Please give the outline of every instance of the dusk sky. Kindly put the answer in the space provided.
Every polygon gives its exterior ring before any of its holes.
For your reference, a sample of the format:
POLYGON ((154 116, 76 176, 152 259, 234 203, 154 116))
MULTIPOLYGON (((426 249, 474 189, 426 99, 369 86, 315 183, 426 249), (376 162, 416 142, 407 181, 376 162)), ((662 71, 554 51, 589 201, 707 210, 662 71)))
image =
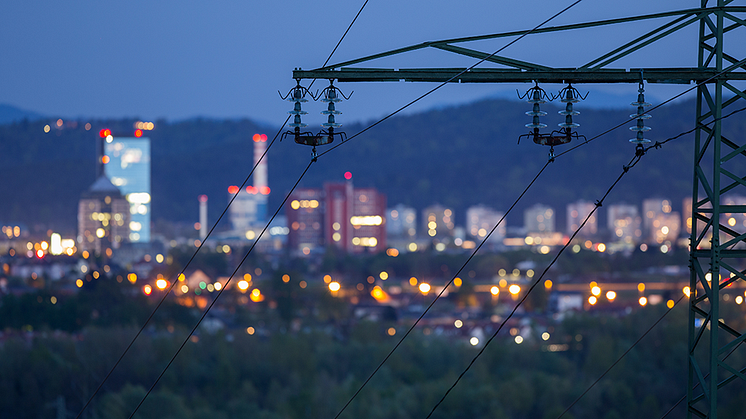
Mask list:
MULTIPOLYGON (((181 119, 197 116, 217 117, 245 117, 275 125, 282 124, 291 105, 279 99, 278 90, 285 94, 294 84, 291 75, 295 67, 310 69, 321 66, 364 1, 220 1, 216 2, 142 1, 114 2, 63 2, 44 0, 5 3, 0 19, 0 102, 55 117, 125 117, 181 119)), ((334 63, 423 42, 448 38, 529 29, 573 2, 537 0, 516 2, 474 1, 460 2, 371 0, 332 59, 334 63)), ((501 54, 552 66, 577 67, 653 28, 658 21, 600 29, 576 31, 562 35, 536 35, 524 38, 501 54)), ((422 83, 359 83, 338 85, 346 93, 356 91, 352 99, 339 105, 341 123, 370 120, 393 111, 434 86, 422 83)), ((585 0, 552 22, 551 26, 698 7, 699 2, 667 0, 614 2, 585 0)), ((696 27, 692 27, 629 57, 614 67, 696 66, 696 27)), ((409 109, 415 112, 438 106, 463 103, 486 97, 515 97, 515 89, 525 90, 530 86, 486 85, 450 85, 409 109)), ((428 50, 363 65, 367 67, 406 68, 471 66, 476 60, 428 50)), ((589 104, 612 104, 626 108, 636 97, 636 86, 594 86, 589 104)), ((650 97, 662 100, 684 90, 687 86, 649 86, 650 97)), ((503 39, 466 46, 491 53, 509 41, 503 39)), ((321 123, 321 103, 309 105, 309 124, 321 123)), ((326 87, 326 81, 316 83, 313 89, 326 87)))

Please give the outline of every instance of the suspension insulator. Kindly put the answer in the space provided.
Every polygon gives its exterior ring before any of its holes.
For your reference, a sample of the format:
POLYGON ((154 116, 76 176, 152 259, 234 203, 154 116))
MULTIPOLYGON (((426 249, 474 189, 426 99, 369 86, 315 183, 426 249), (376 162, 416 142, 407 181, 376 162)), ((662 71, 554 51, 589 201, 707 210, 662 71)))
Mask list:
POLYGON ((336 110, 335 103, 341 102, 343 100, 338 96, 337 88, 331 84, 325 91, 324 98, 323 96, 322 101, 328 103, 327 110, 320 112, 325 115, 328 115, 327 122, 321 125, 324 127, 334 129, 332 128, 337 128, 343 125, 336 123, 335 116, 341 114, 341 111, 336 110))
POLYGON ((628 129, 636 132, 635 138, 628 140, 632 143, 640 145, 650 143, 651 140, 644 138, 644 133, 650 130, 651 128, 646 126, 644 121, 651 118, 650 114, 645 114, 645 108, 652 105, 649 103, 645 102, 644 93, 644 87, 642 82, 640 82, 637 101, 630 104, 637 107, 637 114, 631 114, 630 118, 636 118, 636 125, 628 129))
POLYGON ((570 84, 565 90, 565 96, 560 100, 567 105, 565 109, 566 110, 558 111, 559 114, 565 116, 565 122, 557 125, 560 127, 569 129, 576 128, 581 125, 577 123, 574 123, 572 117, 576 115, 580 114, 580 112, 574 110, 573 105, 581 100, 575 94, 575 90, 570 84))
POLYGON ((532 111, 525 112, 526 115, 532 116, 532 122, 525 125, 527 128, 538 129, 547 127, 547 125, 540 122, 540 117, 548 114, 540 109, 540 104, 547 102, 542 98, 545 94, 543 90, 537 85, 529 90, 528 98, 527 103, 533 103, 532 111))
POLYGON ((287 125, 290 127, 297 128, 302 128, 307 126, 307 124, 302 123, 301 116, 308 113, 302 110, 302 103, 308 101, 305 98, 305 90, 298 81, 298 85, 294 88, 291 95, 286 99, 289 101, 294 102, 293 110, 289 111, 288 113, 294 116, 293 123, 287 125))

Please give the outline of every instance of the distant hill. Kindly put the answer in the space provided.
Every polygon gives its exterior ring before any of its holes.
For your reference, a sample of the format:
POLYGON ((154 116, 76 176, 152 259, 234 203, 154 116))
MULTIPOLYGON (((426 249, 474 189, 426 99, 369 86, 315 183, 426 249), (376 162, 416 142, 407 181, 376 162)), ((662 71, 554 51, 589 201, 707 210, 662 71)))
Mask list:
POLYGON ((37 120, 43 118, 43 115, 31 111, 27 111, 10 105, 4 104, 0 104, 0 124, 6 124, 18 121, 21 121, 25 119, 30 120, 37 120))
MULTIPOLYGON (((344 171, 351 171, 357 186, 375 186, 387 195, 389 205, 403 203, 419 209, 436 202, 455 208, 457 224, 464 224, 465 208, 480 203, 505 211, 546 161, 548 148, 524 141, 517 145, 517 137, 526 131, 528 103, 497 99, 392 118, 317 160, 299 187, 321 187, 326 181, 341 181, 344 171)), ((79 195, 94 182, 95 139, 100 128, 109 127, 115 132, 131 132, 133 120, 82 120, 44 134, 43 126, 50 121, 22 121, 0 126, 0 197, 0 222, 12 221, 74 231, 79 195), (90 132, 83 129, 86 122, 93 124, 90 132)), ((261 125, 249 120, 192 119, 178 122, 156 121, 156 129, 148 133, 152 141, 152 200, 154 220, 193 222, 198 218, 197 195, 208 194, 211 220, 215 220, 227 203, 227 186, 240 184, 251 171, 253 160, 252 134, 262 132, 271 139, 279 128, 261 125)), ((552 163, 508 219, 509 226, 522 224, 522 210, 535 202, 557 207, 559 227, 564 225, 564 205, 579 199, 596 201, 635 154, 628 123, 552 163)), ((648 196, 664 196, 673 200, 674 210, 680 210, 681 200, 691 192, 692 140, 691 134, 654 151, 632 170, 605 203, 624 201, 639 205, 648 196)), ((288 140, 274 143, 269 153, 270 212, 277 208, 310 159, 310 149, 288 140)), ((659 141, 693 127, 694 102, 675 103, 654 112, 648 123, 653 129, 647 137, 659 141)), ((626 120, 631 110, 587 110, 578 107, 582 113, 575 120, 582 125, 579 131, 590 138, 626 120)), ((554 127, 560 120, 557 107, 547 106, 546 123, 554 127)), ((366 124, 349 124, 342 128, 351 136, 364 128, 366 124)), ((746 121, 740 119, 734 130, 746 131, 746 121)))

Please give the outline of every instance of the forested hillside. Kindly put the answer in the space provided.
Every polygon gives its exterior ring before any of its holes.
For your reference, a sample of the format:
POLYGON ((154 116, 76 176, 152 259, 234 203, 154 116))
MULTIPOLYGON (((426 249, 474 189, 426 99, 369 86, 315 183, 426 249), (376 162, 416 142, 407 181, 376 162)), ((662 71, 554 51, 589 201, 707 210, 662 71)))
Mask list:
MULTIPOLYGON (((455 208, 457 223, 462 224, 466 207, 482 203, 505 211, 547 159, 548 148, 525 140, 518 144, 517 137, 525 131, 527 103, 502 100, 486 100, 472 104, 391 118, 319 159, 310 170, 300 187, 320 187, 325 181, 340 181, 345 171, 352 171, 356 185, 377 187, 388 196, 389 205, 404 203, 419 209, 436 202, 455 208)), ((0 197, 0 222, 18 222, 74 231, 78 197, 94 181, 95 139, 100 128, 109 127, 115 133, 131 135, 134 120, 65 122, 64 128, 44 133, 43 124, 53 125, 56 119, 0 125, 0 197), (91 131, 83 129, 85 122, 92 122, 91 131)), ((152 141, 152 196, 154 220, 193 222, 198 217, 197 195, 206 193, 210 198, 210 219, 215 220, 227 202, 227 186, 243 182, 253 165, 253 133, 262 132, 272 138, 279 128, 261 126, 249 120, 194 119, 176 122, 156 121, 156 129, 147 133, 152 141)), ((590 139, 619 124, 623 125, 552 163, 517 209, 539 202, 555 206, 562 216, 564 204, 578 199, 597 200, 633 155, 634 148, 627 140, 634 135, 628 130, 630 110, 590 110, 577 106, 582 112, 575 120, 581 124, 580 132, 590 139)), ((691 193, 692 134, 652 151, 620 184, 606 202, 624 201, 637 204, 649 196, 664 196, 673 200, 674 210, 680 209, 681 199, 691 193)), ((309 160, 311 149, 288 140, 275 142, 268 154, 272 209, 280 203, 309 160)), ((646 137, 661 141, 693 127, 694 102, 684 102, 657 109, 648 123, 653 129, 646 137)), ((546 123, 553 127, 561 120, 552 106, 547 106, 546 123)), ((350 137, 369 124, 346 124, 343 128, 350 137)), ((746 120, 740 117, 735 132, 746 131, 746 120)), ((519 211, 509 222, 509 226, 522 223, 519 211)), ((557 153, 570 147, 560 146, 557 153)))

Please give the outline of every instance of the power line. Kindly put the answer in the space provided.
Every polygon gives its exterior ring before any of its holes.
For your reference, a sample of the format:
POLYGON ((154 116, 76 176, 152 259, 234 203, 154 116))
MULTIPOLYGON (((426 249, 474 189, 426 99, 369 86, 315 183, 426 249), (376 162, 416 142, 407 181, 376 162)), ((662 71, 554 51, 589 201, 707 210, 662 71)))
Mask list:
POLYGON ((217 295, 205 310, 186 338, 174 354, 171 359, 153 383, 129 417, 131 419, 150 394, 192 336, 196 330, 200 325, 210 310, 218 300, 224 291, 227 289, 230 282, 251 253, 256 245, 268 228, 271 223, 282 209, 290 196, 313 164, 313 158, 308 164, 300 176, 270 219, 237 266, 217 295))
POLYGON ((623 167, 623 171, 608 189, 601 199, 597 201, 593 209, 575 231, 565 245, 561 248, 550 263, 515 306, 506 318, 501 323, 496 330, 481 349, 473 358, 461 374, 456 379, 453 384, 449 387, 441 398, 434 406, 425 419, 429 419, 435 411, 442 403, 463 377, 470 369, 476 361, 484 352, 489 345, 495 338, 505 325, 513 316, 517 310, 541 281, 545 275, 576 236, 602 204, 605 199, 628 171, 638 163, 642 155, 635 155, 631 160, 629 164, 623 167))
MULTIPOLYGON (((252 252, 256 244, 261 238, 271 223, 275 218, 287 200, 308 171, 315 160, 311 160, 308 165, 276 211, 252 245, 227 281, 225 285, 219 292, 217 296, 207 308, 187 337, 164 369, 131 414, 130 418, 134 415, 176 358, 189 339, 194 333, 212 307, 222 294, 230 281, 241 266, 252 252)), ((168 289, 145 323, 128 346, 113 368, 107 375, 104 380, 88 401, 76 418, 77 419, 82 413, 128 351, 175 285, 178 281, 174 281, 168 289)), ((238 195, 237 192, 231 199, 219 218, 210 230, 205 238, 180 273, 179 276, 182 275, 218 224, 238 195)), ((239 193, 248 181, 258 165, 262 161, 289 120, 291 116, 288 116, 249 174, 239 188, 239 193)), ((323 64, 324 66, 328 63, 339 46, 369 1, 366 0, 361 7, 323 64)), ((315 79, 309 84, 313 85, 315 79)))
MULTIPOLYGON (((669 310, 664 313, 635 343, 629 348, 596 380, 574 401, 556 418, 559 419, 566 413, 587 393, 615 366, 668 314, 669 310)), ((691 130, 685 131, 660 142, 656 141, 656 143, 645 148, 645 153, 651 149, 656 148, 656 149, 669 142, 675 140, 696 130, 697 126, 691 130)), ((703 125, 705 126, 709 125, 719 120, 725 119, 735 114, 746 111, 745 107, 718 118, 703 125)), ((661 419, 665 418, 672 410, 686 398, 686 394, 683 399, 679 400, 661 419)), ((682 296, 675 302, 674 306, 678 304, 685 296, 682 296)), ((732 354, 735 348, 728 355, 732 354)))
MULTIPOLYGON (((560 250, 544 271, 528 290, 524 296, 516 305, 511 312, 503 321, 498 328, 442 397, 436 404, 426 418, 430 418, 437 408, 486 349, 490 342, 494 339, 510 318, 514 315, 518 308, 527 298, 533 290, 541 281, 545 275, 591 217, 602 204, 605 199, 626 173, 639 162, 643 155, 653 148, 657 148, 666 143, 692 132, 692 129, 667 139, 662 142, 658 142, 645 148, 643 153, 637 154, 632 159, 629 164, 623 167, 623 171, 599 201, 597 201, 594 208, 587 216, 583 222, 575 231, 568 241, 560 250)), ((584 392, 556 419, 559 419, 611 370, 632 349, 664 318, 668 311, 659 319, 616 361, 584 392)), ((720 119, 724 119, 745 110, 745 108, 731 112, 730 114, 714 120, 704 125, 708 125, 720 119)), ((490 231, 490 235, 495 230, 502 220, 490 231)), ((446 287, 453 281, 453 278, 446 287)), ((683 296, 676 303, 680 302, 683 296)), ((459 272, 466 266, 464 265, 459 272)))
MULTIPOLYGON (((449 79, 403 106, 348 138, 348 140, 338 144, 318 155, 319 157, 323 156, 397 114, 408 107, 434 92, 461 75, 477 66, 498 53, 562 14, 583 0, 578 0, 573 3, 510 42, 466 69, 458 73, 449 79)), ((382 367, 440 298, 456 277, 454 276, 411 326, 408 330, 345 404, 335 416, 334 419, 338 419, 345 410, 360 393, 382 367)), ((549 160, 537 174, 498 223, 502 222, 507 214, 511 211, 550 163, 549 160)), ((497 227, 497 224, 470 256, 456 275, 461 272, 469 261, 471 260, 497 227)))
MULTIPOLYGON (((114 371, 118 366, 137 340, 175 286, 179 280, 174 280, 163 295, 156 306, 109 371, 96 389, 83 406, 75 418, 79 419, 114 371)), ((188 268, 209 237, 225 215, 238 194, 237 192, 230 200, 225 208, 205 237, 177 276, 178 279, 188 268)), ((239 192, 246 185, 256 169, 258 165, 265 156, 281 132, 290 117, 289 115, 280 129, 267 147, 262 155, 243 182, 239 188, 239 192)))
POLYGON ((686 296, 682 295, 669 310, 665 311, 662 316, 649 327, 626 351, 615 361, 581 394, 556 418, 559 419, 563 416, 581 399, 599 382, 605 377, 607 373, 611 371, 642 339, 646 337, 648 333, 660 323, 673 308, 686 296))
MULTIPOLYGON (((211 308, 220 296, 225 288, 225 287, 220 290, 217 296, 210 305, 205 311, 200 319, 177 351, 176 353, 159 376, 135 409, 135 410, 130 417, 137 411, 147 397, 171 364, 172 364, 178 354, 192 335, 196 329, 202 321, 211 308)), ((490 57, 498 53, 509 46, 521 39, 532 32, 555 18, 571 8, 583 0, 576 0, 574 3, 562 10, 543 22, 535 28, 528 31, 523 35, 512 41, 503 47, 499 49, 489 56, 479 61, 471 67, 454 76, 450 81, 454 79, 464 72, 470 70, 490 57)), ((312 164, 316 159, 313 159, 308 165, 297 181, 292 190, 286 196, 281 206, 277 210, 270 221, 249 250, 243 259, 229 279, 226 284, 230 281, 235 273, 251 252, 253 249, 256 243, 262 236, 264 232, 268 226, 272 221, 280 210, 289 197, 292 192, 305 175, 312 164)), ((372 125, 367 127, 350 138, 351 139, 358 136, 364 132, 368 130, 389 118, 402 110, 442 87, 446 83, 444 83, 419 97, 413 101, 391 114, 390 114, 372 125)), ((366 0, 365 2, 345 32, 342 38, 347 34, 350 28, 364 8, 368 1, 366 0)), ((364 384, 348 402, 338 414, 337 417, 341 414, 354 398, 360 392, 364 386, 364 384)), ((323 153, 318 156, 319 157, 336 148, 343 143, 340 143, 323 153)), ((332 52, 332 54, 334 53, 341 42, 341 39, 337 45, 332 52)), ((375 371, 367 381, 366 379, 366 383, 370 380, 375 373, 375 371)), ((330 55, 324 65, 328 62, 331 57, 330 55)), ((169 288, 169 292, 175 284, 175 283, 169 288)), ((273 143, 277 136, 276 135, 271 144, 273 143)), ((289 116, 285 122, 286 124, 289 119, 289 116)), ((392 351, 386 359, 394 352, 392 351)), ((542 170, 537 176, 543 172, 543 168, 542 170)), ((242 184, 241 188, 244 186, 242 184)), ((522 193, 521 197, 524 195, 522 193)), ((382 362, 381 366, 384 364, 382 362)), ((533 184, 533 181, 530 183, 533 184)), ((434 300, 432 304, 434 304, 434 300)))

